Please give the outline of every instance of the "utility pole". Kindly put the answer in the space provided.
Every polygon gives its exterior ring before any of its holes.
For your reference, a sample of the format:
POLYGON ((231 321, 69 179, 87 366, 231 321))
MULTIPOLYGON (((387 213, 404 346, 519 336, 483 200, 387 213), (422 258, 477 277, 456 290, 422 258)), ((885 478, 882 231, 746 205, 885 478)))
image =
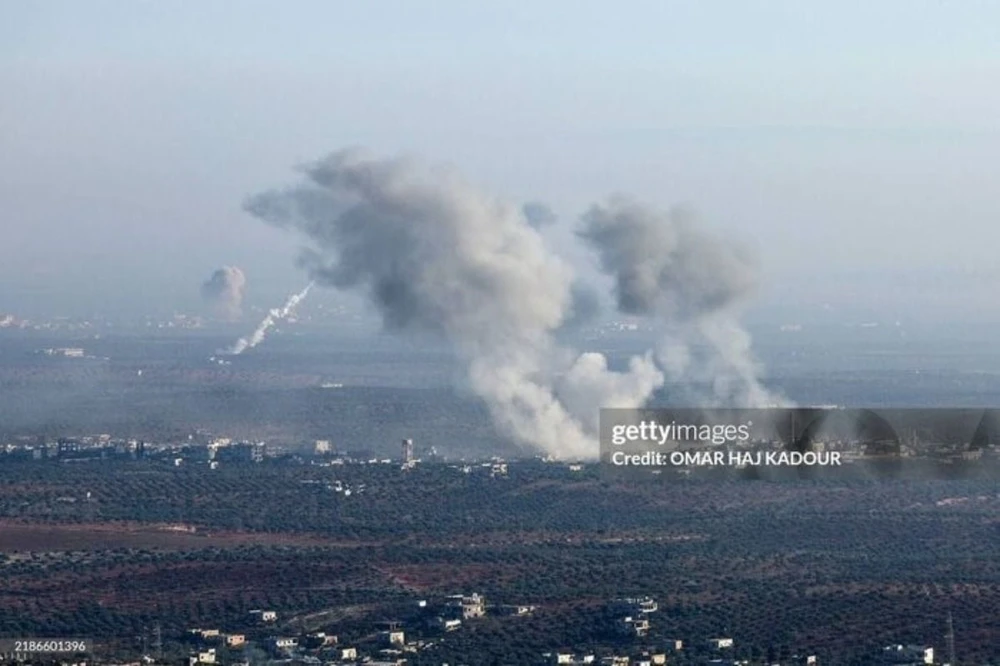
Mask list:
POLYGON ((159 624, 158 620, 154 626, 154 644, 153 646, 157 661, 162 661, 162 635, 160 622, 159 624))
POLYGON ((949 666, 957 666, 956 663, 954 635, 953 620, 951 611, 949 611, 947 616, 946 625, 946 632, 945 636, 946 642, 946 647, 948 654, 949 666))

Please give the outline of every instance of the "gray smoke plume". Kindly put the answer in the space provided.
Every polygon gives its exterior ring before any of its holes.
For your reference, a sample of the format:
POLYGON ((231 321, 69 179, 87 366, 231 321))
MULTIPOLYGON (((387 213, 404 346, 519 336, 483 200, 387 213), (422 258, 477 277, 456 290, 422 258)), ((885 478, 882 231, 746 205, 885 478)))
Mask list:
POLYGON ((690 212, 676 209, 663 213, 622 197, 615 197, 605 204, 593 206, 582 218, 582 227, 578 232, 598 253, 602 269, 614 279, 618 309, 625 314, 657 317, 663 334, 656 356, 668 379, 688 387, 709 385, 711 394, 684 396, 706 406, 723 405, 742 407, 761 407, 785 404, 784 399, 771 394, 760 382, 760 369, 752 354, 749 335, 738 321, 739 307, 756 288, 758 275, 755 261, 745 249, 698 229, 690 212))
POLYGON ((522 212, 529 225, 537 229, 547 226, 556 222, 557 217, 549 206, 541 202, 534 201, 526 203, 522 206, 522 212))
POLYGON ((244 205, 251 214, 279 227, 301 232, 311 243, 299 262, 319 284, 365 292, 381 313, 385 327, 398 332, 429 331, 448 339, 465 363, 470 388, 486 401, 496 422, 516 439, 560 457, 596 456, 596 406, 640 406, 663 381, 651 355, 633 360, 628 373, 610 372, 602 355, 578 355, 555 342, 553 334, 573 310, 573 278, 568 266, 548 251, 520 208, 481 193, 449 171, 422 169, 408 161, 375 159, 357 151, 343 151, 301 169, 305 182, 292 188, 253 196, 244 205))
POLYGON ((265 338, 268 332, 275 324, 291 315, 297 306, 305 297, 314 285, 311 281, 301 292, 291 295, 282 307, 271 309, 268 314, 249 337, 240 338, 234 345, 222 353, 237 355, 260 344, 265 338))
POLYGON ((219 315, 231 321, 238 320, 242 314, 242 305, 246 281, 245 274, 236 266, 223 266, 215 271, 201 287, 201 294, 204 299, 212 303, 219 315))
POLYGON ((571 303, 562 327, 565 330, 574 330, 592 322, 597 318, 601 311, 600 299, 596 290, 588 284, 577 282, 571 288, 571 303))

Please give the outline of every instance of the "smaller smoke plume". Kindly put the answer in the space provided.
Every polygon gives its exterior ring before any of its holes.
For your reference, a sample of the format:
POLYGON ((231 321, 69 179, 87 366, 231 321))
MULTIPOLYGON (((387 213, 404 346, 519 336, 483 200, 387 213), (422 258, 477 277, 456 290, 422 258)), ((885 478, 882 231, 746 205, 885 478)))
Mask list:
POLYGON ((242 270, 234 266, 223 266, 215 271, 201 287, 202 297, 213 304, 219 315, 231 321, 235 321, 241 317, 246 278, 242 270))
POLYGON ((304 299, 315 283, 310 282, 302 291, 292 295, 281 308, 271 309, 266 317, 249 337, 240 338, 226 353, 234 355, 238 355, 260 344, 265 338, 268 332, 273 326, 293 313, 298 304, 304 299))
POLYGON ((662 212, 618 196, 605 205, 594 205, 583 217, 583 229, 578 233, 596 249, 605 272, 614 277, 618 309, 626 314, 647 315, 655 313, 677 319, 696 319, 706 314, 728 310, 751 294, 757 285, 757 266, 752 257, 740 246, 709 234, 697 227, 691 214, 681 209, 662 212))
POLYGON ((599 256, 602 269, 614 279, 618 310, 625 314, 655 317, 662 334, 656 357, 669 382, 689 387, 708 386, 709 395, 680 396, 704 404, 746 407, 763 407, 784 404, 784 399, 772 395, 760 382, 760 368, 752 353, 750 336, 738 321, 739 306, 756 289, 757 265, 744 249, 728 239, 712 235, 698 228, 689 212, 677 209, 663 213, 621 197, 602 205, 595 205, 585 214, 579 235, 591 244, 599 256))

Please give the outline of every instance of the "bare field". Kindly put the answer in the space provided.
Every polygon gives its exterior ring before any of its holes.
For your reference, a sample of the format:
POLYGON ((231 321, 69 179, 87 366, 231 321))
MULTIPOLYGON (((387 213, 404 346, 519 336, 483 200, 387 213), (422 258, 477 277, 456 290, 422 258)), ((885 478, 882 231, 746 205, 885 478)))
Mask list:
POLYGON ((352 545, 344 541, 309 535, 228 531, 207 531, 183 524, 99 523, 61 524, 37 524, 0 520, 0 553, 135 549, 192 550, 204 548, 221 548, 251 545, 279 546, 352 545))

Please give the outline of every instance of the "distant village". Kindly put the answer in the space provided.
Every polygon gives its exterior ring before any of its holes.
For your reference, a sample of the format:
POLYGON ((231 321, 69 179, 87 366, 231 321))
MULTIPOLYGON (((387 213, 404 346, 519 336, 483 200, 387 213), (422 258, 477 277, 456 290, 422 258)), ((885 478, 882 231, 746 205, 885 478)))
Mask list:
MULTIPOLYGON (((191 626, 183 636, 167 637, 187 647, 186 666, 287 666, 404 666, 419 656, 423 665, 449 637, 488 616, 522 617, 545 612, 545 607, 524 603, 489 604, 484 596, 472 590, 443 598, 420 600, 406 617, 372 623, 360 639, 344 642, 336 635, 319 631, 299 631, 272 609, 254 609, 240 626, 191 626)), ((329 440, 314 440, 303 454, 259 442, 243 441, 196 432, 183 441, 156 443, 104 434, 57 438, 17 437, 0 444, 0 459, 62 464, 147 460, 169 467, 197 466, 208 471, 231 465, 286 464, 326 466, 357 465, 396 466, 402 473, 434 460, 460 473, 503 479, 517 463, 499 459, 443 463, 432 450, 424 461, 417 457, 413 439, 401 440, 398 456, 384 457, 370 454, 337 452, 329 440)), ((652 597, 613 599, 606 602, 600 634, 617 637, 601 650, 558 646, 537 655, 536 665, 646 666, 680 664, 743 666, 763 664, 770 666, 814 665, 820 662, 815 654, 795 654, 764 662, 736 658, 737 638, 725 634, 692 643, 684 636, 651 642, 650 631, 658 619, 659 605, 652 597)), ((892 644, 871 655, 870 664, 918 665, 947 664, 930 644, 892 644)), ((114 662, 118 666, 144 666, 178 662, 175 656, 164 659, 160 635, 134 661, 114 662)), ((302 483, 325 483, 328 490, 346 498, 366 492, 364 482, 347 483, 333 478, 326 480, 303 479, 302 483)), ((113 663, 83 658, 74 660, 56 659, 44 662, 72 666, 94 666, 113 663)), ((2 663, 38 663, 38 655, 5 654, 2 663)), ((575 473, 585 471, 587 464, 549 461, 575 473)), ((89 501, 89 493, 65 501, 89 501)), ((461 666, 456 664, 440 662, 440 666, 461 666)))
MULTIPOLYGON (((87 658, 38 660, 39 655, 3 653, 1 663, 52 663, 61 666, 147 666, 184 663, 189 666, 405 666, 417 655, 433 654, 434 649, 463 627, 489 615, 516 617, 534 614, 537 609, 531 605, 493 605, 476 592, 431 600, 420 600, 408 620, 388 620, 372 625, 366 636, 348 644, 335 635, 320 631, 297 633, 282 625, 277 611, 262 609, 251 610, 240 628, 209 626, 189 628, 184 636, 176 637, 189 650, 185 661, 164 657, 160 633, 135 661, 108 662, 87 658)), ((661 641, 655 646, 646 645, 640 640, 646 637, 659 606, 652 597, 617 599, 607 602, 606 617, 624 643, 635 642, 636 647, 584 651, 562 648, 539 654, 535 666, 658 666, 676 663, 705 665, 740 666, 763 663, 769 666, 814 666, 820 663, 815 655, 801 654, 766 662, 733 658, 737 641, 727 636, 712 637, 702 645, 688 646, 682 638, 661 641)), ((872 666, 908 666, 949 664, 936 658, 933 646, 892 644, 870 655, 872 666)))

